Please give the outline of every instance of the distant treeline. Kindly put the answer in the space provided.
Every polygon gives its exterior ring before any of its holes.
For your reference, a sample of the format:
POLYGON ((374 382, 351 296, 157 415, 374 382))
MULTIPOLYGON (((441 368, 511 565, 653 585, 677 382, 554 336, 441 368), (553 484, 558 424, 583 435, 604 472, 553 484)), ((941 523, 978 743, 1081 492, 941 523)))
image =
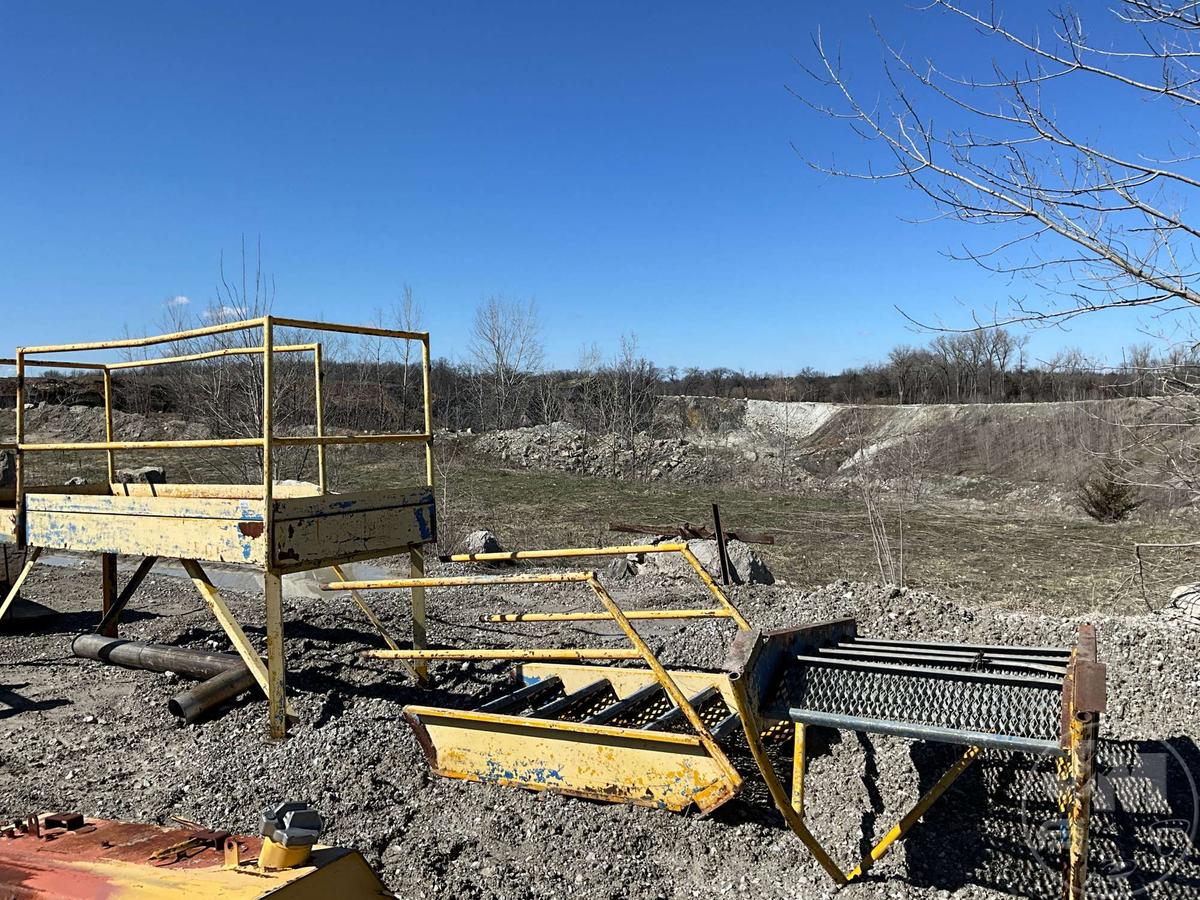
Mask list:
POLYGON ((1196 362, 1184 351, 1156 357, 1149 345, 1131 347, 1118 367, 1101 366, 1078 350, 1065 350, 1048 362, 1030 365, 1026 352, 1027 338, 1002 329, 937 336, 924 348, 904 345, 893 349, 883 361, 830 374, 807 367, 792 375, 750 373, 723 368, 663 371, 661 393, 788 401, 806 401, 857 404, 1042 402, 1150 395, 1156 391, 1164 373, 1196 362))
MULTIPOLYGON (((721 368, 660 368, 638 352, 636 340, 625 338, 617 355, 606 360, 594 352, 576 368, 532 371, 507 365, 500 355, 489 364, 435 359, 431 374, 436 424, 458 430, 484 430, 565 420, 595 433, 633 434, 650 426, 657 396, 678 395, 860 404, 1041 402, 1155 394, 1164 374, 1195 364, 1184 352, 1157 358, 1148 346, 1130 348, 1121 366, 1100 368, 1078 351, 1065 351, 1048 363, 1029 365, 1024 338, 1002 329, 936 336, 925 347, 897 346, 882 362, 829 374, 807 367, 794 374, 764 374, 721 368)), ((245 420, 248 434, 258 419, 255 366, 242 358, 142 371, 130 370, 114 379, 116 407, 129 412, 162 412, 189 419, 205 409, 214 424, 245 420)), ((325 373, 326 418, 330 427, 364 430, 413 430, 421 428, 420 371, 415 360, 364 358, 326 361, 325 373)), ((101 381, 94 375, 67 376, 51 372, 29 380, 29 402, 94 405, 102 403, 101 381)), ((281 421, 307 422, 311 414, 311 370, 300 362, 278 362, 281 401, 288 409, 281 421)), ((0 406, 13 406, 14 380, 0 378, 0 406)))

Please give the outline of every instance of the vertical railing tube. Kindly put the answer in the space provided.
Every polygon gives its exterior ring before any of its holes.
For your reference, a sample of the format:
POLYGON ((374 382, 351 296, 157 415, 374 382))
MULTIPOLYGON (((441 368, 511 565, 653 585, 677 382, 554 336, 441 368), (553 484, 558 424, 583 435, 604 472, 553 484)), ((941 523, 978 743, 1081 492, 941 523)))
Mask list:
MULTIPOLYGON (((106 367, 103 371, 103 389, 105 409, 105 425, 106 441, 110 443, 114 442, 114 429, 112 383, 111 372, 106 367)), ((116 482, 115 451, 111 448, 106 451, 107 473, 107 479, 110 484, 116 482)))
MULTIPOLYGON (((323 372, 322 349, 321 344, 317 343, 314 347, 315 408, 315 420, 316 434, 319 438, 324 436, 323 385, 323 372)), ((327 492, 326 446, 322 443, 317 443, 318 481, 320 492, 323 496, 327 492)))
POLYGON ((264 519, 264 529, 268 542, 267 568, 273 568, 272 554, 270 553, 273 488, 273 331, 271 316, 265 316, 261 319, 263 335, 263 356, 262 374, 263 380, 262 447, 264 519))
POLYGON ((431 374, 430 341, 427 333, 422 340, 423 401, 424 405, 425 455, 427 485, 432 489, 434 485, 433 439, 433 429, 431 391, 431 374))
POLYGON ((16 448, 14 452, 14 486, 16 527, 17 531, 16 542, 18 548, 24 548, 26 544, 25 513, 24 508, 24 487, 26 475, 24 465, 22 445, 25 439, 25 373, 24 350, 18 346, 15 353, 16 383, 15 436, 16 448))
POLYGON ((274 555, 273 510, 273 356, 274 348, 272 319, 269 315, 262 318, 263 340, 263 537, 266 542, 265 553, 264 593, 267 648, 269 723, 271 738, 278 739, 285 737, 287 728, 285 656, 283 638, 281 577, 276 570, 274 555))

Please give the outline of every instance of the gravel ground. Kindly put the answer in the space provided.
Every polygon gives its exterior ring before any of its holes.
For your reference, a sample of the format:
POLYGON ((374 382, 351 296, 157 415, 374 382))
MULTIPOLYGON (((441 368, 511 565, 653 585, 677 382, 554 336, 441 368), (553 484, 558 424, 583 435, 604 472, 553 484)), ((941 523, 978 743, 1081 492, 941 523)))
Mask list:
MULTIPOLYGON (((408 702, 461 705, 501 689, 504 665, 443 665, 434 691, 418 691, 387 663, 359 661, 355 650, 379 642, 348 597, 285 600, 291 689, 302 720, 285 743, 265 739, 265 704, 245 701, 204 725, 180 726, 166 711, 166 700, 181 687, 169 676, 108 667, 70 657, 69 640, 96 622, 98 578, 89 563, 76 568, 40 568, 25 593, 65 613, 27 630, 7 631, 0 644, 0 817, 56 808, 162 823, 172 814, 234 831, 254 830, 260 810, 282 799, 310 799, 327 819, 326 841, 359 847, 400 897, 688 897, 718 894, 818 898, 836 891, 774 810, 758 780, 710 817, 688 816, 447 780, 431 775, 400 710, 408 702)), ((1197 635, 1146 616, 1093 617, 1109 673, 1110 715, 1104 720, 1090 896, 1200 897, 1193 777, 1200 778, 1200 642, 1197 635)), ((1025 758, 987 754, 865 880, 838 893, 844 898, 1043 898, 1057 894, 1052 773, 1025 758)), ((863 851, 864 833, 876 840, 954 758, 953 748, 812 730, 806 811, 809 824, 838 860, 848 864, 863 851)), ((1051 614, 963 609, 916 590, 898 596, 877 587, 841 582, 808 593, 789 586, 736 588, 735 600, 750 619, 764 628, 853 615, 862 634, 992 643, 1067 644, 1078 622, 1051 614)), ((603 622, 564 626, 472 624, 480 612, 588 608, 577 586, 549 590, 435 591, 429 596, 434 644, 618 645, 624 640, 603 622)), ((228 650, 224 635, 187 582, 151 575, 130 607, 123 637, 228 650)), ((729 638, 728 624, 701 620, 643 629, 666 662, 693 667, 719 664, 729 638)), ((618 601, 643 607, 703 599, 696 588, 639 578, 616 586, 618 601)), ((254 640, 261 640, 261 600, 229 591, 227 598, 254 640)), ((378 608, 403 637, 404 609, 397 598, 377 597, 378 608)), ((755 769, 736 745, 735 761, 747 775, 755 769)), ((787 746, 779 746, 778 767, 790 772, 787 746)))

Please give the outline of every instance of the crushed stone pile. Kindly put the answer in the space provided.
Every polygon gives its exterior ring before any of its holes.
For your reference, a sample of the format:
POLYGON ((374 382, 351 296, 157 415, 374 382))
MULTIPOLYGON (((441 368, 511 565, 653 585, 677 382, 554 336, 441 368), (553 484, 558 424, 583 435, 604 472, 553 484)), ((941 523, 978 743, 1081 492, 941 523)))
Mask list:
POLYGON ((593 435, 565 422, 556 423, 485 433, 476 440, 475 449, 516 467, 538 469, 553 469, 579 474, 602 476, 620 476, 681 481, 709 480, 715 473, 713 453, 682 438, 657 438, 645 433, 637 434, 631 447, 626 439, 615 435, 593 435))

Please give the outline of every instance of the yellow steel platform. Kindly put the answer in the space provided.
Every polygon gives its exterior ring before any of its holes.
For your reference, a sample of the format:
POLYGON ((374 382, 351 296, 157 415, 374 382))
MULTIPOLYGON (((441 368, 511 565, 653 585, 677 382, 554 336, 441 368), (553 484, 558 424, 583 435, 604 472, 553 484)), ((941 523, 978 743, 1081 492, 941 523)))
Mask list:
MULTIPOLYGON (((120 340, 17 348, 14 360, 0 360, 17 368, 15 441, 0 446, 15 453, 15 486, 0 493, 0 542, 26 551, 26 564, 0 603, 2 620, 43 549, 100 554, 103 615, 98 632, 114 638, 121 611, 158 558, 179 559, 268 699, 271 736, 283 737, 291 711, 287 703, 281 578, 290 573, 327 567, 343 578, 342 563, 401 554, 408 555, 414 577, 424 574, 423 547, 436 539, 429 334, 265 316, 169 334, 120 340), (236 366, 230 378, 259 378, 262 384, 261 435, 252 437, 138 441, 115 439, 112 379, 116 371, 176 364, 236 366), (327 434, 325 430, 322 345, 316 342, 288 344, 275 340, 282 329, 304 335, 325 332, 412 341, 420 343, 424 416, 421 431, 395 433, 327 434), (46 442, 26 435, 27 371, 35 367, 99 371, 104 381, 105 437, 104 441, 46 442), (260 453, 263 480, 257 484, 122 484, 116 478, 115 455, 128 450, 191 450, 241 447, 260 453), (326 450, 328 446, 418 443, 424 448, 426 484, 335 494, 327 491, 326 450), (265 663, 200 565, 206 561, 250 566, 262 572, 267 656, 265 663), (313 434, 276 434, 274 358, 282 353, 311 354, 313 365, 313 434), (42 453, 102 452, 109 475, 101 484, 39 486, 30 476, 30 463, 42 453), (273 455, 279 446, 315 447, 317 484, 278 483, 273 455), (122 351, 161 345, 192 350, 167 356, 101 362, 77 359, 74 354, 122 351), (117 581, 117 556, 142 557, 142 563, 120 591, 117 581), (260 341, 235 344, 245 332, 260 335, 260 341), (197 349, 216 339, 215 349, 197 349)), ((425 646, 424 587, 411 589, 413 646, 425 646)), ((352 598, 392 651, 398 647, 358 591, 352 598)), ((424 676, 424 666, 408 666, 410 674, 424 676)))

